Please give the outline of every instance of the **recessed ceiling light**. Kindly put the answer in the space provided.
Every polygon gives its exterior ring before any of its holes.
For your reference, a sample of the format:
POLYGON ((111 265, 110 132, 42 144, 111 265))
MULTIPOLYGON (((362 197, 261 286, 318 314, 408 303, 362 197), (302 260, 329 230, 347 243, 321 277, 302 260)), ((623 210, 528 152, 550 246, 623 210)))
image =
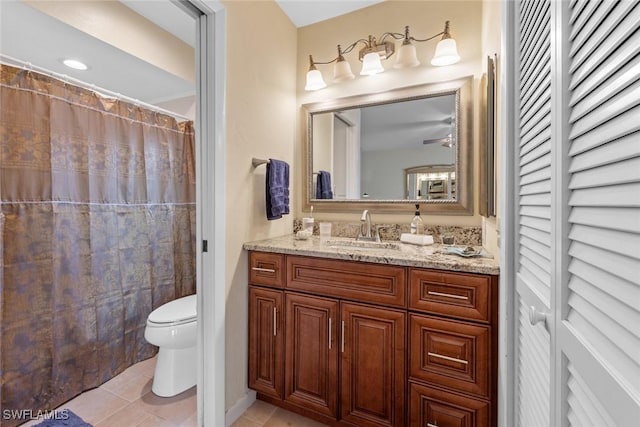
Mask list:
POLYGON ((71 59, 66 59, 62 61, 65 66, 78 70, 87 70, 88 66, 85 64, 77 60, 71 59))

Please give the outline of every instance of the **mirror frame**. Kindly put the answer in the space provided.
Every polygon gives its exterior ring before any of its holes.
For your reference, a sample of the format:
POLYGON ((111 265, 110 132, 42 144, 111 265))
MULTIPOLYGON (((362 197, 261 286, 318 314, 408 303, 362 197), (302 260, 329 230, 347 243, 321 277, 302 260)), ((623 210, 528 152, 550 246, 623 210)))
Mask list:
POLYGON ((306 141, 304 145, 303 190, 303 211, 308 212, 313 204, 315 212, 359 212, 365 209, 386 213, 402 213, 415 210, 415 204, 420 204, 421 213, 456 215, 474 215, 473 194, 473 178, 474 174, 472 157, 473 111, 472 89, 473 75, 454 80, 411 86, 377 93, 353 96, 302 105, 306 141), (457 115, 456 130, 457 141, 456 158, 456 199, 430 200, 417 199, 379 200, 359 200, 311 199, 314 193, 313 166, 313 142, 312 138, 313 114, 332 112, 349 108, 356 108, 425 98, 455 93, 456 98, 455 102, 457 115))

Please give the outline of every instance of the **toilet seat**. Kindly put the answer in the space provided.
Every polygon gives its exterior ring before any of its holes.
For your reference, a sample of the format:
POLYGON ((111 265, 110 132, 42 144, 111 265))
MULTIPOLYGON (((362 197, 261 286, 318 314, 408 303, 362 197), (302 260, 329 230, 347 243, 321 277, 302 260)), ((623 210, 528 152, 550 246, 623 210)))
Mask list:
POLYGON ((166 327, 175 326, 187 323, 195 322, 197 320, 196 305, 196 294, 180 298, 167 303, 157 308, 150 313, 147 320, 147 325, 153 327, 166 327))

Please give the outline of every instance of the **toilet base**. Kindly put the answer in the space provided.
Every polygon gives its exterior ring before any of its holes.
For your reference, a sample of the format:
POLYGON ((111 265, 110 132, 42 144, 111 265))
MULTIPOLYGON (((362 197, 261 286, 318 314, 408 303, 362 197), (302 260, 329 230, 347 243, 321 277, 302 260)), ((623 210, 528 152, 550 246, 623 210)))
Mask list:
POLYGON ((169 349, 161 347, 158 353, 152 387, 152 392, 158 396, 163 397, 172 397, 196 385, 197 377, 196 356, 196 346, 180 349, 169 349))

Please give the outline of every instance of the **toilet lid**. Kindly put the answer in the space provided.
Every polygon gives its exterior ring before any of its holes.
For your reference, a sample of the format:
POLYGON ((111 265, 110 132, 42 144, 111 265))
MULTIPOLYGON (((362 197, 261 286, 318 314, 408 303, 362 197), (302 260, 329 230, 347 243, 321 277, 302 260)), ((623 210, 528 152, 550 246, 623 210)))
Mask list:
POLYGON ((190 320, 195 320, 196 316, 196 294, 180 298, 169 302, 157 308, 151 312, 148 318, 148 321, 161 324, 166 323, 174 323, 178 322, 183 323, 190 320))

